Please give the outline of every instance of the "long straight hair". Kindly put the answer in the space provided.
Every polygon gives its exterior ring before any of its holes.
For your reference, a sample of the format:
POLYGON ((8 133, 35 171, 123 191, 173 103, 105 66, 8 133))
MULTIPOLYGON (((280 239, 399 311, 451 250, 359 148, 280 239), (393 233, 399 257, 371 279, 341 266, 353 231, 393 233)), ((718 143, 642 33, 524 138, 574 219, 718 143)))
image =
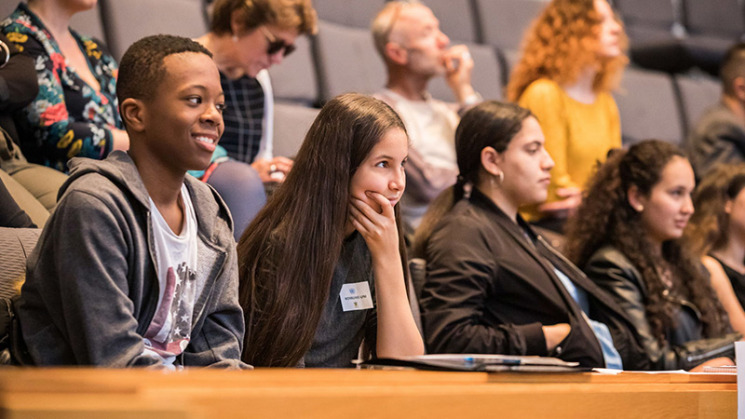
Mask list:
MULTIPOLYGON (((325 105, 310 128, 299 151, 292 171, 243 234, 238 245, 240 286, 239 297, 246 321, 243 361, 258 366, 292 367, 298 364, 310 347, 327 300, 334 270, 341 252, 348 215, 350 179, 374 147, 388 131, 395 128, 405 131, 402 121, 390 107, 381 101, 365 95, 351 93, 336 97, 325 105)), ((396 207, 401 263, 405 266, 406 257, 400 220, 396 207)))

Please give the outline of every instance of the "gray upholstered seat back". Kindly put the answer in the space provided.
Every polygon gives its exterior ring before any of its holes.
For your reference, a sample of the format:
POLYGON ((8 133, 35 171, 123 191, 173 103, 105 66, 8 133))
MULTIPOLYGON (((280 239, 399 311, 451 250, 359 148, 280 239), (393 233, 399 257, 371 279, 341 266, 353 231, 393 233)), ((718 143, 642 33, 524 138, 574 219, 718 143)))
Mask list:
POLYGON ((19 292, 20 286, 25 279, 26 261, 37 242, 42 229, 0 228, 0 249, 2 249, 2 256, 0 259, 0 297, 11 297, 19 292))
POLYGON ((621 121, 621 128, 624 144, 629 145, 645 139, 653 138, 668 141, 674 144, 681 144, 683 137, 683 124, 678 105, 676 93, 671 77, 665 73, 629 68, 624 73, 620 90, 614 94, 619 110, 621 121))

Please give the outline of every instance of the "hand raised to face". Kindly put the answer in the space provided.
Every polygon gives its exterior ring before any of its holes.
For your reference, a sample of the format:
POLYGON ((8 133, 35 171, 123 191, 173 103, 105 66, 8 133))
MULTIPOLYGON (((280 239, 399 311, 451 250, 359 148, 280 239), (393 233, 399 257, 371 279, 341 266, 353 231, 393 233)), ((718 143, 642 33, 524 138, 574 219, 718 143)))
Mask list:
POLYGON ((398 233, 393 205, 388 199, 379 193, 375 192, 368 192, 367 195, 372 202, 380 208, 380 211, 376 211, 371 205, 364 201, 354 197, 351 198, 349 206, 349 220, 354 227, 363 237, 373 257, 389 254, 397 255, 399 246, 398 233))

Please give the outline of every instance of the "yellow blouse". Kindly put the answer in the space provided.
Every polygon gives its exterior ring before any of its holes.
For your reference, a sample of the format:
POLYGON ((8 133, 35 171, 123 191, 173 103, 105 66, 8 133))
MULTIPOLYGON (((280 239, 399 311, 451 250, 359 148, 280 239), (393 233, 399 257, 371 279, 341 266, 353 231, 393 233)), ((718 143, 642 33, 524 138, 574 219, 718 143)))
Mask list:
MULTIPOLYGON (((529 85, 518 100, 519 105, 531 110, 536 117, 543 131, 546 141, 545 146, 555 163, 551 173, 551 180, 547 202, 557 201, 556 188, 577 187, 583 190, 587 182, 595 171, 598 162, 604 162, 610 149, 621 147, 621 134, 619 113, 613 97, 607 92, 597 94, 595 102, 590 104, 580 102, 568 96, 558 84, 551 80, 539 79, 529 85)), ((530 221, 540 218, 538 212, 533 209, 522 214, 530 221)))

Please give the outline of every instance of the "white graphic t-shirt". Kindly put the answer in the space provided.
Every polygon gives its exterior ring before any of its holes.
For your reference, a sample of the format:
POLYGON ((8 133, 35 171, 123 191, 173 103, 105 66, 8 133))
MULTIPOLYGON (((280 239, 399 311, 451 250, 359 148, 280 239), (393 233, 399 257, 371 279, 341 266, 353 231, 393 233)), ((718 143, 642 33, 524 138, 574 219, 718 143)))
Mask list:
POLYGON ((173 364, 176 357, 182 353, 189 344, 194 312, 195 297, 200 295, 203 284, 198 284, 196 279, 197 265, 197 220, 186 186, 182 184, 181 193, 185 217, 185 222, 180 234, 175 234, 168 225, 152 200, 150 200, 153 228, 153 239, 159 284, 159 298, 156 312, 144 336, 145 354, 153 355, 163 359, 164 364, 173 364))

